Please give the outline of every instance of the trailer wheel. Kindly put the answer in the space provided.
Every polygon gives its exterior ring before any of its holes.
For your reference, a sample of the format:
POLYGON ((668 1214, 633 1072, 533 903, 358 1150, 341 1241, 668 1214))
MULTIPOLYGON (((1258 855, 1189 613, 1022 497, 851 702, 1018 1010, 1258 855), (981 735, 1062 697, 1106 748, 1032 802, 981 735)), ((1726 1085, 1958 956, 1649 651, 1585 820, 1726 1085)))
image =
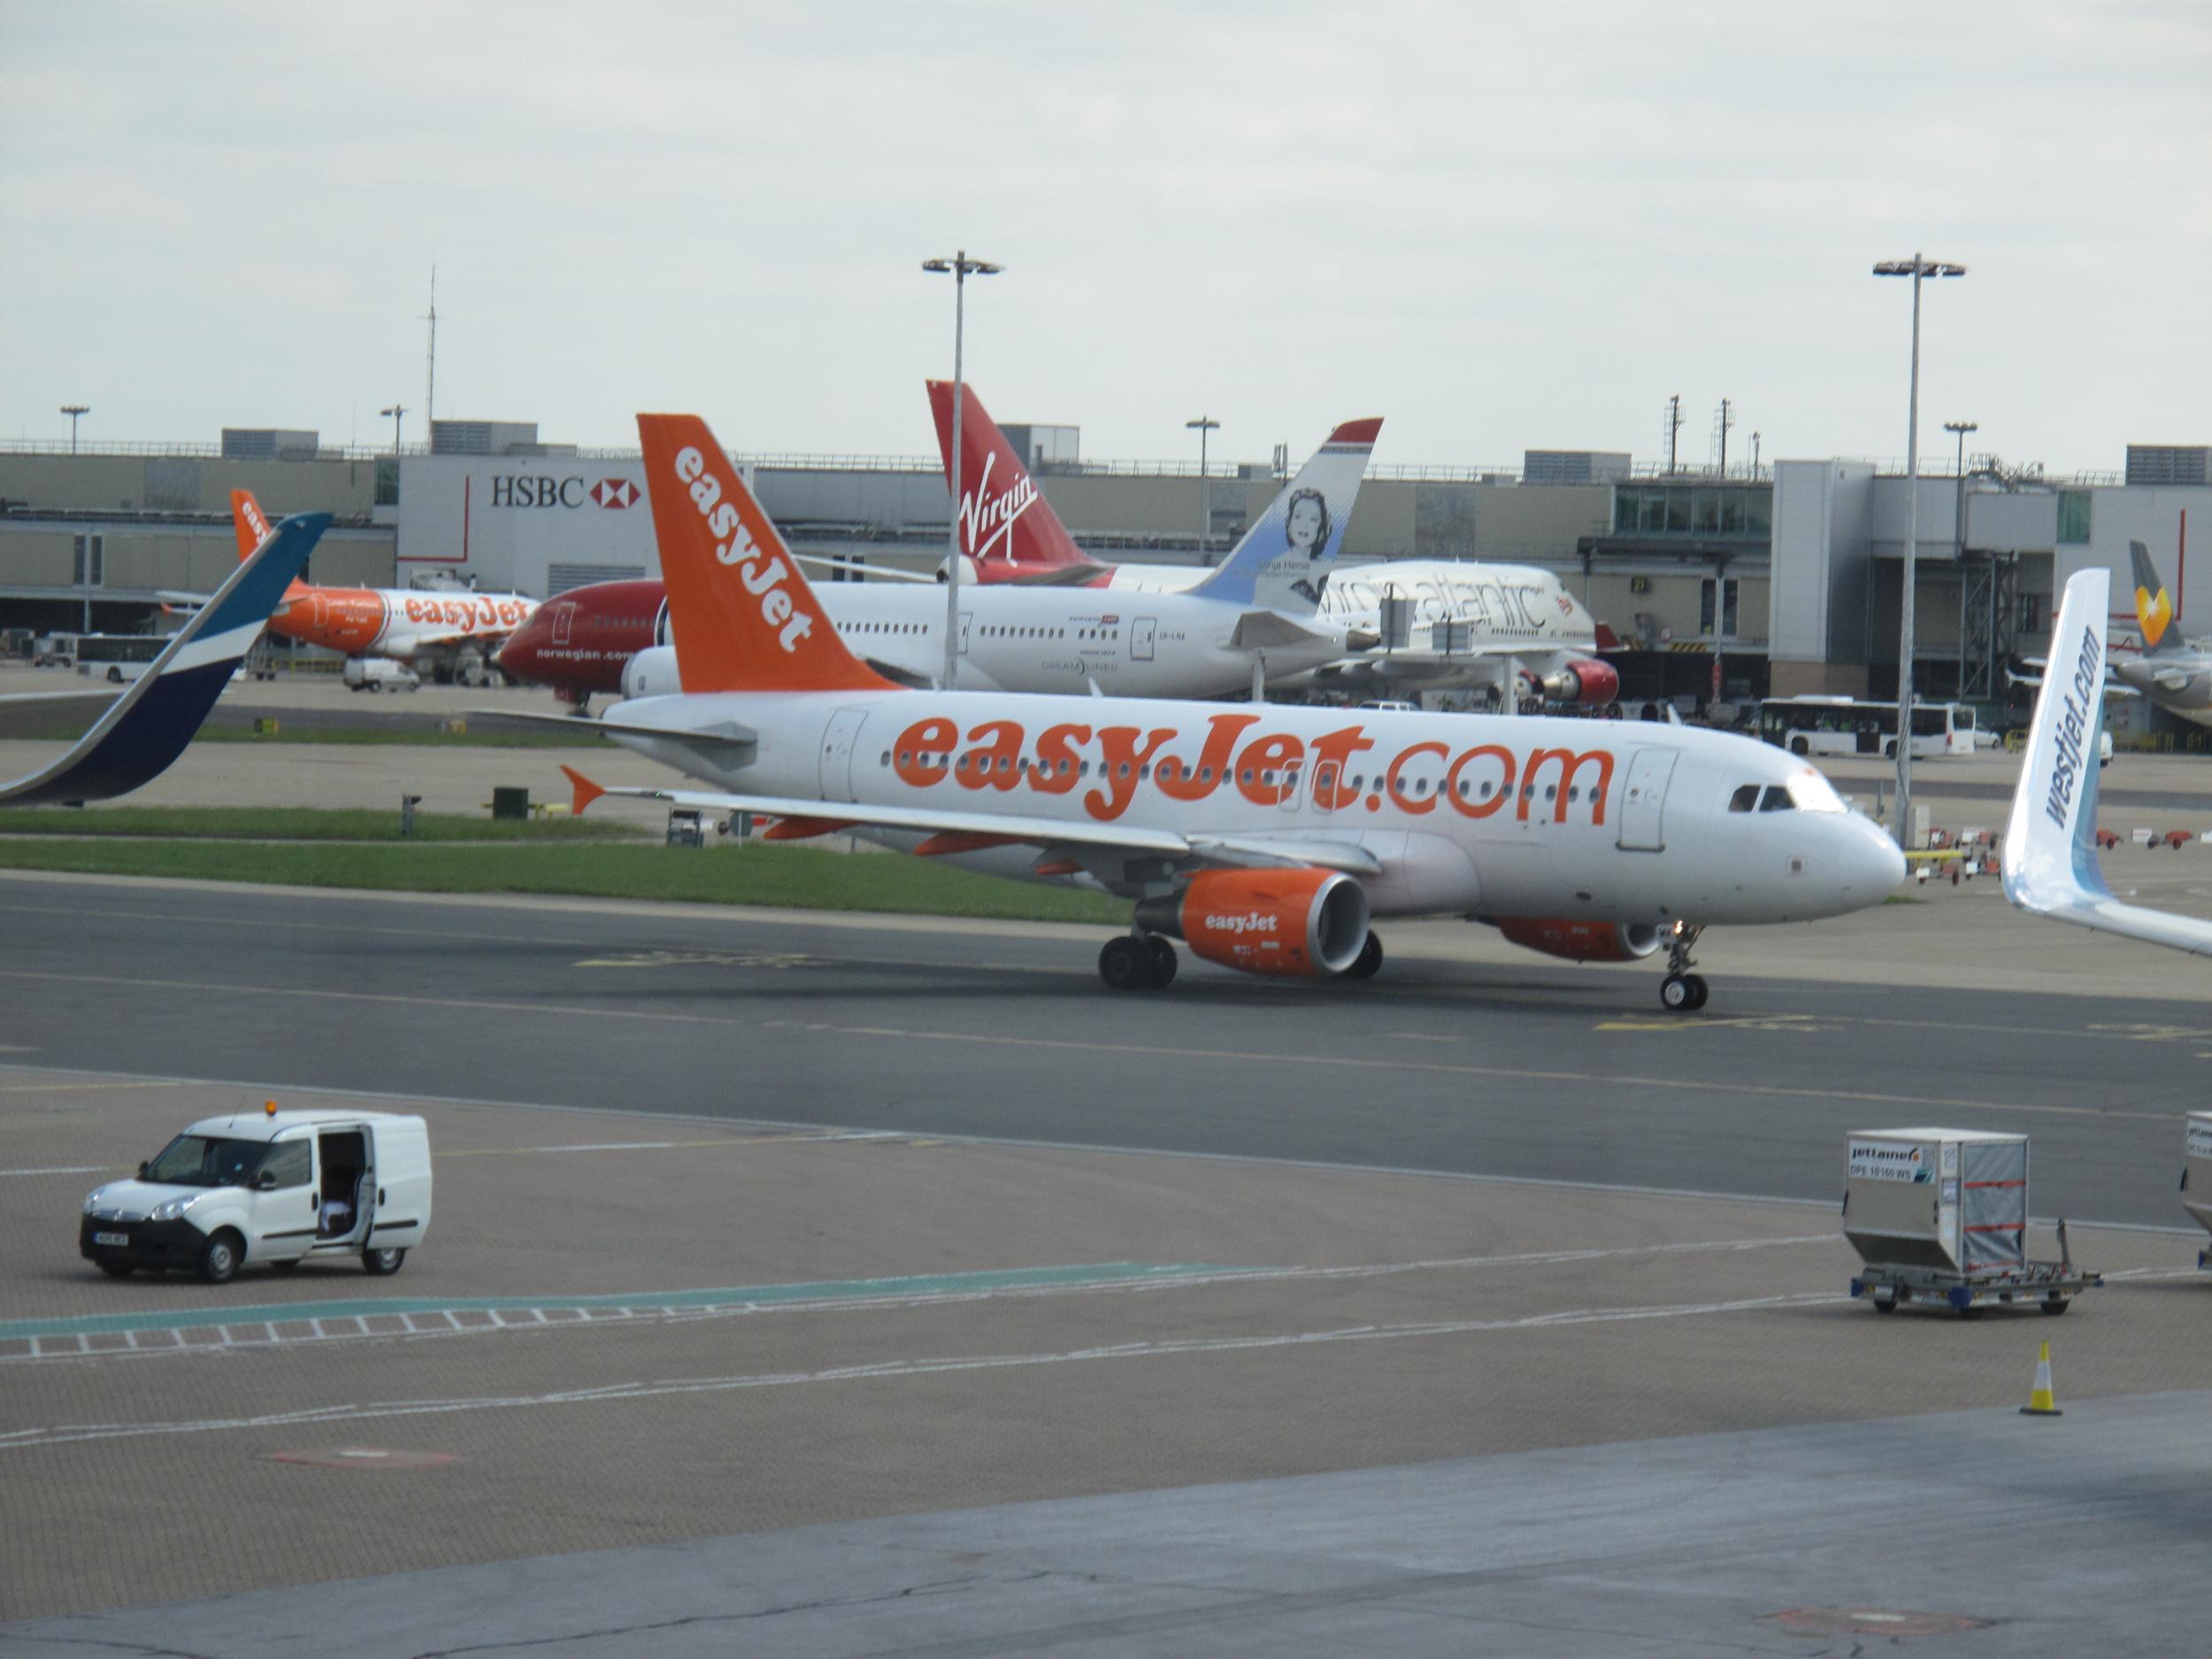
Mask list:
POLYGON ((1886 1299, 1878 1296, 1871 1299, 1871 1305, 1876 1312, 1881 1314, 1893 1314, 1897 1310, 1898 1302, 1894 1296, 1886 1299))
POLYGON ((1979 1318, 1985 1311, 1985 1308, 1979 1305, 1970 1303, 1957 1309, 1958 1317, 1970 1320, 1979 1318))
POLYGON ((2040 1313, 2052 1316, 2060 1316, 2067 1312, 2070 1303, 2070 1299, 2059 1298, 2046 1299, 2038 1304, 2040 1313))

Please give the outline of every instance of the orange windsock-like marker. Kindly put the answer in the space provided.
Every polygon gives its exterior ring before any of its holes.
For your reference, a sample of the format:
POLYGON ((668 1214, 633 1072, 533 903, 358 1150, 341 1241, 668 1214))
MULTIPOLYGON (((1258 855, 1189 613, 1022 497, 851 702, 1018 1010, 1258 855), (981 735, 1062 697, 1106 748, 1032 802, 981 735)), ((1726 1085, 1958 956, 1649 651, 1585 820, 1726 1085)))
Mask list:
POLYGON ((580 818, 591 803, 606 794, 605 788, 593 782, 574 769, 564 764, 559 768, 570 780, 572 789, 572 814, 580 818))

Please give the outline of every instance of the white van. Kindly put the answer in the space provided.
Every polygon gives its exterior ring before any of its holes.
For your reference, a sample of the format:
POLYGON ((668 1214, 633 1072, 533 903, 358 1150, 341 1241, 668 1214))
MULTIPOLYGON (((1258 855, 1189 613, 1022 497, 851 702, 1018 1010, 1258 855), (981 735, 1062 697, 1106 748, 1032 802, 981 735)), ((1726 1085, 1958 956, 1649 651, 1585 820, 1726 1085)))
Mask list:
POLYGON ((80 1254, 112 1277, 126 1277, 139 1268, 193 1270, 210 1283, 223 1283, 246 1263, 294 1270, 304 1260, 356 1254, 371 1274, 394 1274, 426 1232, 432 1209, 432 1173, 426 1124, 419 1117, 369 1112, 276 1110, 273 1104, 264 1112, 205 1119, 189 1125, 132 1179, 97 1187, 83 1202, 80 1254))
POLYGON ((419 689, 420 679, 407 664, 393 659, 379 657, 348 657, 342 667, 342 682, 353 691, 413 691, 419 689))

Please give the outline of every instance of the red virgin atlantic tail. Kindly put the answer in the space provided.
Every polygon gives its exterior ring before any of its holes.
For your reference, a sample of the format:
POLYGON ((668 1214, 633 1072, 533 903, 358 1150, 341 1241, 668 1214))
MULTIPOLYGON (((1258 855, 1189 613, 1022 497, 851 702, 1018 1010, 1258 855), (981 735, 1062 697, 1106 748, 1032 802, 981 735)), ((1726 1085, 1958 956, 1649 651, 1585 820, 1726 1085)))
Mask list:
MULTIPOLYGON (((1103 582, 1110 578, 1111 568, 1090 558, 1077 545, 971 387, 966 388, 963 410, 961 499, 956 505, 960 528, 960 545, 971 563, 962 578, 983 581, 1103 582)), ((949 487, 952 470, 953 386, 949 381, 926 381, 949 487)))

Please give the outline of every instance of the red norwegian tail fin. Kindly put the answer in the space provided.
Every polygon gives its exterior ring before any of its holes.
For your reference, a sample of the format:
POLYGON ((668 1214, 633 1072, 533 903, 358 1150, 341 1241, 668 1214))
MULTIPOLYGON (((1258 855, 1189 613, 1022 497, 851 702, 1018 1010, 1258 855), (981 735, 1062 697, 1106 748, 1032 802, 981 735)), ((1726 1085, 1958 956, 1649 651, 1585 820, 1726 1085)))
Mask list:
MULTIPOLYGON (((966 388, 962 414, 962 500, 956 503, 962 549, 974 564, 979 580, 1004 580, 1072 566, 1107 570, 1083 552, 1035 485, 1025 466, 984 409, 972 387, 966 388)), ((949 487, 951 480, 953 388, 949 381, 926 381, 949 487)))
POLYGON ((898 688, 852 656, 826 617, 782 540, 699 416, 641 413, 637 417, 680 682, 686 692, 738 690, 887 690, 898 688))
MULTIPOLYGON (((242 488, 234 488, 230 492, 234 531, 241 564, 250 557, 272 532, 273 528, 252 493, 242 488)), ((288 596, 303 590, 307 585, 296 578, 285 590, 288 596)))

